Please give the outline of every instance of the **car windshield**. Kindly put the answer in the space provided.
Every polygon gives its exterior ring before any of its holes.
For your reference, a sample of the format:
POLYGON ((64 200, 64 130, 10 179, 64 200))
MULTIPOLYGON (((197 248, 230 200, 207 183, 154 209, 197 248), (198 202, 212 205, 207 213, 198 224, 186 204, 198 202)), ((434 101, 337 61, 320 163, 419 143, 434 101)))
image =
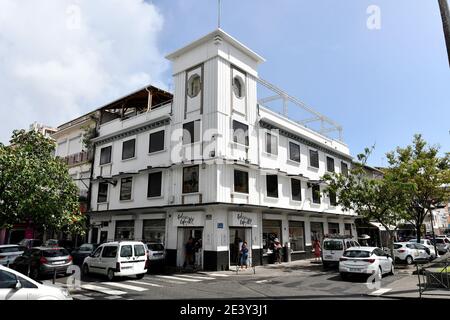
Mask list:
POLYGON ((91 251, 93 250, 93 246, 89 244, 86 244, 82 245, 79 249, 79 251, 91 251))
POLYGON ((402 245, 400 244, 394 244, 394 249, 398 249, 402 247, 402 245))
POLYGON ((147 244, 148 249, 152 251, 164 251, 164 246, 161 244, 147 244))
POLYGON ((7 247, 3 248, 0 248, 0 253, 7 253, 20 252, 19 247, 7 247))
POLYGON ((355 250, 348 250, 343 253, 344 257, 365 258, 370 257, 370 253, 369 251, 355 250))
POLYGON ((62 249, 52 249, 44 250, 43 252, 43 256, 46 257, 55 257, 68 256, 69 254, 69 253, 66 249, 60 248, 62 249))
POLYGON ((343 242, 339 240, 327 240, 325 241, 324 242, 324 249, 327 250, 343 250, 343 242))

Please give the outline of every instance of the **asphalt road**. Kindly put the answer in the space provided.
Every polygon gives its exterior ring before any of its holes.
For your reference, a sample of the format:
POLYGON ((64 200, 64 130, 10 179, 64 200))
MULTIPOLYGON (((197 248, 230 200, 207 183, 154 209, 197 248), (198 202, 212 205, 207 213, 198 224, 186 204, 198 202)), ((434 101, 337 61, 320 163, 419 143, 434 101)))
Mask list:
MULTIPOLYGON (((395 276, 386 276, 382 279, 381 288, 369 288, 366 283, 366 278, 354 278, 343 282, 336 270, 323 271, 321 266, 307 261, 300 264, 286 264, 271 266, 257 267, 255 275, 251 269, 237 273, 233 271, 166 274, 147 274, 143 279, 129 278, 121 278, 109 283, 103 276, 82 277, 79 290, 69 290, 75 300, 116 300, 120 299, 131 300, 143 299, 147 300, 168 299, 353 299, 382 299, 378 293, 388 290, 389 284, 412 272, 413 267, 398 267, 395 276)), ((67 277, 57 279, 57 285, 65 287, 67 283, 67 277)))

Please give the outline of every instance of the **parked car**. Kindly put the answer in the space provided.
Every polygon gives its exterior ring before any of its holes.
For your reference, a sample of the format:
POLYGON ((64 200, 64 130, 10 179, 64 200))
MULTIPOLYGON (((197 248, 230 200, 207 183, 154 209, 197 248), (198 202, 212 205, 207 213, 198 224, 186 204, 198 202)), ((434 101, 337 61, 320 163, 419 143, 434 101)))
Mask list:
POLYGON ((68 251, 64 248, 58 247, 38 247, 25 251, 23 255, 18 257, 11 266, 14 269, 24 274, 28 274, 28 270, 31 278, 36 279, 46 275, 53 275, 56 270, 56 274, 66 274, 69 266, 73 264, 72 258, 68 251))
POLYGON ((115 277, 124 276, 130 276, 135 275, 139 279, 143 278, 147 270, 147 254, 145 246, 142 242, 132 241, 122 241, 120 242, 112 242, 101 244, 92 254, 85 258, 82 268, 83 274, 95 273, 99 274, 106 275, 109 281, 112 281, 115 277))
MULTIPOLYGON (((435 248, 432 241, 429 239, 421 239, 419 243, 427 247, 430 251, 430 253, 431 259, 435 259, 437 256, 435 248)), ((414 243, 417 243, 417 239, 413 239, 408 242, 414 243)))
POLYGON ((356 241, 349 237, 335 237, 337 238, 331 237, 333 238, 325 238, 323 242, 322 253, 322 263, 324 268, 334 265, 338 265, 341 257, 346 249, 353 247, 360 247, 360 244, 356 241))
POLYGON ((0 265, 8 266, 8 265, 13 263, 18 256, 22 255, 24 251, 17 245, 0 245, 0 265))
POLYGON ((38 247, 42 245, 42 240, 38 239, 22 239, 18 244, 24 252, 26 248, 27 249, 30 249, 34 247, 38 247))
POLYGON ((401 262, 405 262, 409 265, 417 261, 428 261, 431 255, 427 251, 425 246, 420 244, 408 242, 398 242, 394 244, 394 250, 395 260, 401 262))
POLYGON ((80 266, 83 264, 85 258, 87 257, 95 251, 99 245, 90 243, 87 243, 83 244, 78 248, 72 251, 71 254, 73 258, 73 263, 80 266))
POLYGON ((444 237, 438 237, 435 239, 436 243, 436 247, 439 253, 440 254, 444 254, 450 251, 450 241, 448 238, 444 237))
POLYGON ((155 242, 151 242, 149 243, 145 243, 148 261, 147 267, 148 269, 152 267, 160 267, 164 266, 165 260, 165 249, 163 244, 155 242))
POLYGON ((45 285, 34 280, 12 269, 0 265, 0 300, 72 300, 72 298, 67 290, 54 286, 45 285))
POLYGON ((392 257, 384 252, 381 248, 375 247, 353 247, 346 249, 339 261, 339 270, 341 277, 345 280, 350 274, 362 274, 366 275, 375 274, 381 280, 383 274, 394 274, 394 266, 392 257))

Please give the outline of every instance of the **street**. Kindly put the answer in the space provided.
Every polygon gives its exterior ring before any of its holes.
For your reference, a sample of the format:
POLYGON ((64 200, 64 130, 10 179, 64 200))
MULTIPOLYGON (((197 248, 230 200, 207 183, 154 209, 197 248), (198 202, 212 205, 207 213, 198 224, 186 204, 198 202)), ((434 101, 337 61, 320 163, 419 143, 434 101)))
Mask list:
MULTIPOLYGON (((166 274, 147 274, 141 281, 134 278, 123 278, 109 282, 101 276, 93 275, 82 277, 81 290, 71 290, 72 297, 76 300, 112 300, 123 299, 127 300, 184 299, 353 299, 382 299, 382 293, 388 292, 390 284, 410 275, 415 267, 398 266, 395 275, 382 277, 381 288, 375 289, 369 289, 366 284, 365 278, 353 278, 347 281, 343 281, 336 270, 323 271, 321 266, 308 260, 285 264, 257 267, 255 275, 252 269, 241 271, 237 274, 231 271, 166 274)), ((57 279, 57 285, 65 287, 67 282, 67 277, 57 279)), ((44 280, 50 284, 53 280, 44 280)))

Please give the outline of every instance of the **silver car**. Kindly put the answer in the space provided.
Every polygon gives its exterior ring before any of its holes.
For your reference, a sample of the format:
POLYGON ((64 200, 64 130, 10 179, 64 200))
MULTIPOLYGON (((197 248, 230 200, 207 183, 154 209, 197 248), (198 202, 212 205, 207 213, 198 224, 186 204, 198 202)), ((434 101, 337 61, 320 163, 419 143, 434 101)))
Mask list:
POLYGON ((22 255, 24 251, 17 245, 0 245, 0 265, 8 266, 13 263, 18 256, 22 255))
POLYGON ((437 237, 436 240, 436 247, 439 253, 440 254, 444 254, 450 251, 450 241, 445 237, 437 237))

